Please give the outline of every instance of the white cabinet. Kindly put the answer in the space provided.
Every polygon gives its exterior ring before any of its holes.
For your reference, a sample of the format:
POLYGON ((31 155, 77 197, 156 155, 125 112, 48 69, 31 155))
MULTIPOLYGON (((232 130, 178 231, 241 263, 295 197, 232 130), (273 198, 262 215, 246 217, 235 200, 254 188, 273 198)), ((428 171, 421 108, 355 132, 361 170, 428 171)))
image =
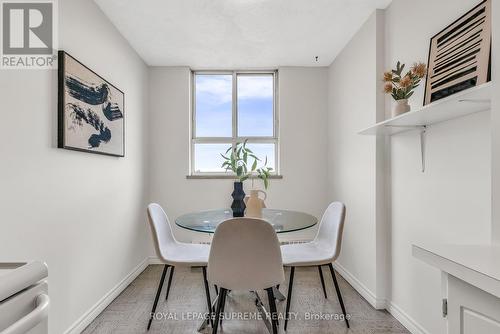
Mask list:
POLYGON ((448 304, 448 333, 479 334, 500 334, 500 299, 492 295, 453 276, 448 275, 447 283, 448 287, 447 306, 448 304))
POLYGON ((500 334, 500 247, 488 245, 433 245, 419 246, 413 245, 413 255, 423 261, 440 269, 443 273, 442 278, 443 294, 447 303, 445 312, 449 334, 500 334))

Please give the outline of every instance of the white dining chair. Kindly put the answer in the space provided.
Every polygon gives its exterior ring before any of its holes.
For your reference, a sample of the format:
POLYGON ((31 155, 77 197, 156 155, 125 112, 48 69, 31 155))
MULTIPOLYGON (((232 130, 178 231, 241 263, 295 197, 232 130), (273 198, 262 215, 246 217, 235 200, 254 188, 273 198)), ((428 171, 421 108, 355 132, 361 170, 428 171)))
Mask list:
POLYGON ((168 268, 170 268, 170 272, 166 295, 166 301, 168 297, 175 266, 195 267, 202 267, 203 277, 208 310, 212 312, 210 293, 208 284, 206 268, 208 263, 208 257, 211 246, 199 244, 190 244, 178 242, 172 232, 169 220, 165 212, 159 204, 153 203, 148 205, 148 219, 151 227, 156 253, 161 262, 164 263, 164 267, 159 284, 148 324, 147 329, 149 330, 151 325, 164 282, 168 268))
POLYGON ((285 324, 284 329, 286 330, 288 321, 292 294, 294 275, 296 267, 302 267, 317 266, 319 271, 323 292, 326 299, 327 295, 322 270, 322 266, 328 265, 333 280, 337 295, 346 323, 347 328, 351 327, 346 316, 346 312, 341 293, 332 263, 337 259, 340 254, 345 215, 345 204, 338 202, 334 202, 329 205, 322 218, 320 224, 318 231, 314 240, 307 243, 282 245, 281 248, 284 266, 290 267, 290 275, 288 287, 288 294, 286 308, 285 324))
POLYGON ((249 291, 266 290, 270 306, 272 333, 277 334, 278 328, 277 310, 273 288, 285 281, 279 241, 275 231, 269 223, 263 220, 252 218, 235 218, 222 222, 217 228, 214 234, 208 262, 208 280, 219 287, 219 292, 215 317, 212 334, 217 333, 220 318, 224 308, 226 297, 228 290, 236 290, 249 291))

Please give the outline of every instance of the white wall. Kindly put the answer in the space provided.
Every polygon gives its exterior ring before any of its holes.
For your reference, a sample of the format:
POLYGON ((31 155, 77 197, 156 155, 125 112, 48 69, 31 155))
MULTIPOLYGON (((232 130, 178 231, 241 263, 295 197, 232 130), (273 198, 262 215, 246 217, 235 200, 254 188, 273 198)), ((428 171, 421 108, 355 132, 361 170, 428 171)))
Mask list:
MULTIPOLYGON (((467 243, 489 243, 491 236, 491 158, 490 113, 483 113, 433 126, 428 129, 426 149, 427 168, 425 173, 420 173, 420 156, 418 131, 392 136, 385 152, 383 140, 356 135, 359 130, 371 125, 384 116, 384 103, 380 99, 382 71, 394 66, 398 59, 409 65, 416 61, 427 61, 429 42, 431 37, 476 4, 477 0, 462 0, 422 1, 396 0, 385 10, 385 18, 380 12, 377 20, 376 13, 370 18, 331 65, 329 72, 329 183, 330 199, 338 199, 346 202, 348 210, 340 268, 360 292, 375 306, 385 298, 389 310, 413 332, 445 333, 445 324, 441 317, 441 286, 439 271, 413 258, 411 254, 411 244, 421 242, 467 243), (409 14, 418 20, 425 18, 425 24, 408 24, 409 14), (385 41, 377 32, 377 26, 381 31, 385 24, 385 41), (391 263, 383 263, 384 253, 391 263), (384 52, 375 46, 386 48, 384 52)), ((410 100, 413 108, 422 107, 423 85, 410 100)), ((386 97, 385 112, 388 116, 393 103, 386 97)))
MULTIPOLYGON (((492 160, 492 241, 500 245, 500 94, 493 94, 492 99, 492 111, 491 115, 492 123, 492 146, 491 148, 492 160)), ((500 1, 492 1, 492 29, 493 33, 492 38, 492 78, 498 78, 500 69, 500 1)), ((498 92, 499 86, 498 80, 493 82, 494 86, 493 91, 498 92)))
POLYGON ((377 44, 382 33, 383 13, 377 10, 367 21, 351 40, 329 68, 328 107, 328 144, 329 196, 330 200, 340 200, 346 204, 347 212, 341 255, 337 263, 351 276, 355 278, 356 282, 350 281, 354 285, 359 285, 358 289, 374 306, 378 303, 377 299, 383 298, 383 285, 377 285, 377 256, 376 247, 377 223, 381 225, 385 215, 377 216, 377 193, 381 189, 377 187, 378 168, 377 163, 377 155, 382 153, 377 151, 377 142, 375 137, 360 136, 356 133, 364 127, 377 122, 377 108, 383 113, 383 97, 381 100, 378 79, 380 62, 376 59, 384 45, 377 44))
POLYGON ((147 165, 146 124, 148 73, 144 63, 92 1, 84 0, 59 1, 60 46, 125 92, 126 136, 126 158, 119 158, 75 152, 56 148, 57 120, 57 71, 39 70, 18 70, 0 71, 1 102, 0 143, 1 160, 0 167, 1 182, 0 199, 0 261, 20 261, 36 259, 46 261, 49 267, 51 304, 49 332, 57 334, 65 331, 141 262, 148 254, 149 233, 145 219, 145 194, 144 179, 147 165))
MULTIPOLYGON (((490 198, 491 192, 490 113, 482 113, 432 126, 427 130, 426 151, 427 164, 425 173, 420 172, 420 157, 418 132, 411 132, 391 137, 391 163, 392 271, 392 289, 389 298, 393 306, 403 311, 427 332, 437 334, 446 332, 445 323, 441 317, 440 271, 411 257, 411 244, 421 242, 464 243, 486 243, 490 242, 491 210, 490 198)), ((478 0, 459 0, 423 1, 397 0, 390 5, 386 13, 386 65, 388 69, 399 60, 408 64, 418 60, 427 61, 429 42, 431 37, 477 4, 478 0), (425 18, 425 24, 408 25, 408 12, 412 17, 425 18), (405 28, 401 34, 401 27, 405 28)), ((422 105, 423 97, 422 85, 411 99, 412 106, 416 108, 422 105)), ((391 104, 387 103, 388 113, 391 104)))
MULTIPOLYGON (((266 202, 269 207, 295 209, 311 213, 319 217, 327 206, 326 163, 326 99, 327 72, 325 68, 303 68, 285 67, 279 69, 279 100, 282 180, 273 179, 268 190, 268 198, 266 202)), ((150 123, 151 154, 149 183, 150 183, 150 199, 164 206, 172 221, 180 215, 191 211, 221 207, 229 207, 231 203, 232 180, 198 180, 186 179, 189 169, 190 83, 190 70, 186 67, 152 67, 150 71, 150 94, 151 112, 150 123)), ((177 229, 176 234, 180 239, 188 241, 201 236, 177 229)), ((300 237, 312 237, 314 230, 300 234, 300 237)), ((245 185, 246 190, 250 188, 250 180, 245 185)))

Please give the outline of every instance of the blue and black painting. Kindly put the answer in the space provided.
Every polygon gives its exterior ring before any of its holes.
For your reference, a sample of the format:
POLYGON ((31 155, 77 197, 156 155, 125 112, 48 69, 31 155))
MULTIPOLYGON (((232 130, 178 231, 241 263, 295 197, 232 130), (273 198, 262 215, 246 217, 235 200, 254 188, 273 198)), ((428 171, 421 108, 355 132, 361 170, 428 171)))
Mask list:
MULTIPOLYGON (((102 112, 108 121, 113 121, 124 118, 118 104, 111 101, 111 94, 110 89, 107 83, 103 83, 99 85, 93 85, 83 82, 77 78, 69 76, 65 78, 65 84, 69 95, 79 101, 92 106, 97 106, 101 105, 102 112)), ((70 111, 70 115, 73 121, 73 124, 82 127, 86 124, 93 127, 99 133, 92 134, 88 139, 89 148, 98 148, 103 143, 108 143, 112 137, 111 131, 97 113, 90 108, 85 109, 80 105, 76 103, 67 103, 66 106, 70 111)))
POLYGON ((70 115, 72 119, 74 124, 82 127, 85 123, 91 126, 100 133, 98 134, 93 134, 89 137, 88 142, 91 148, 95 148, 99 147, 102 142, 106 143, 110 141, 112 136, 110 130, 100 118, 98 114, 93 111, 89 108, 85 110, 77 104, 72 103, 68 103, 67 106, 70 110, 70 115))

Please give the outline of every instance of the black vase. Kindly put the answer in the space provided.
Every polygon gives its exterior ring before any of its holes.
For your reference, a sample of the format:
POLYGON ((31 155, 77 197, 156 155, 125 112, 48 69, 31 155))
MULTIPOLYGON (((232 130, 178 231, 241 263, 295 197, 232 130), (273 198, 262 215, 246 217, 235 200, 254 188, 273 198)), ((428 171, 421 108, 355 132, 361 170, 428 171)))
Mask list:
POLYGON ((234 182, 234 189, 232 193, 233 202, 232 203, 231 208, 233 212, 233 217, 243 217, 246 207, 244 200, 245 196, 245 192, 243 190, 243 183, 241 182, 234 182))

